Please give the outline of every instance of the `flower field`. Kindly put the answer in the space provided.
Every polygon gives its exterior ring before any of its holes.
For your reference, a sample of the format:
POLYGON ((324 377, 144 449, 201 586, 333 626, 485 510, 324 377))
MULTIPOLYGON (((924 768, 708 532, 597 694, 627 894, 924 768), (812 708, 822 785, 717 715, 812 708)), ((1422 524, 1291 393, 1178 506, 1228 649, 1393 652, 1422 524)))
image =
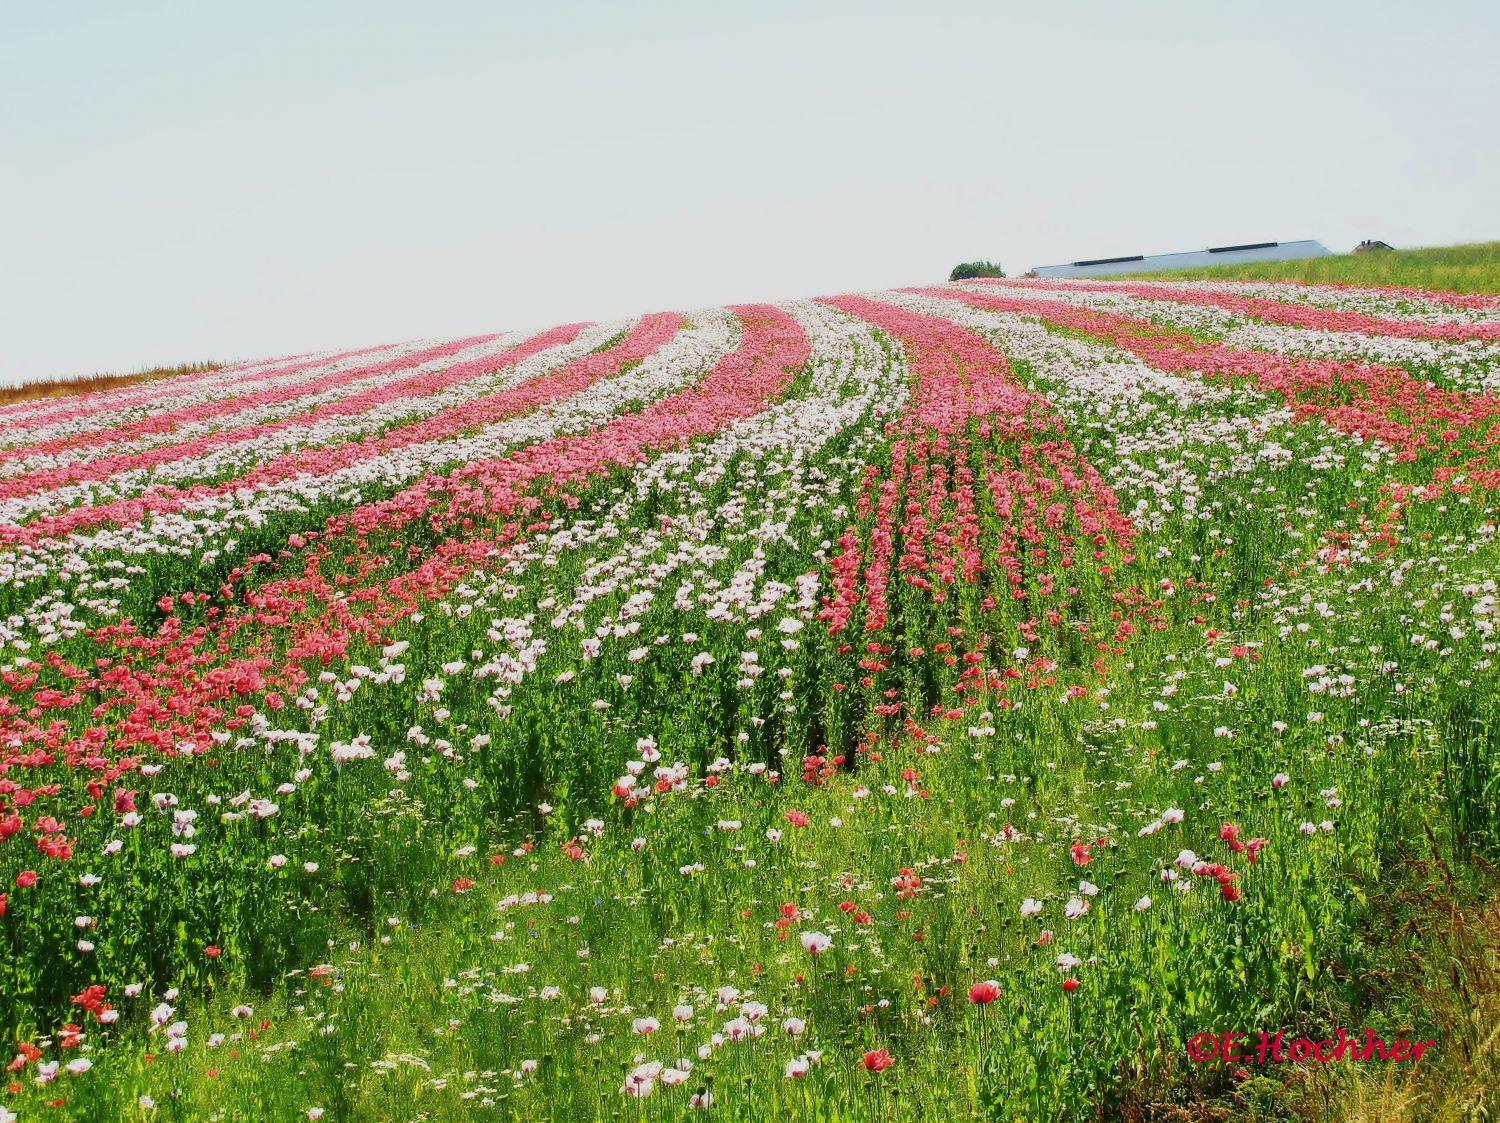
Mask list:
POLYGON ((1096 1119, 1163 1101, 1231 1104, 1233 1118, 1280 1117, 1255 1097, 1286 1076, 1255 1063, 1191 1060, 1185 1043, 1200 1031, 1322 1036, 1338 1025, 1435 1042, 1423 1066, 1466 1048, 1382 984, 1394 935, 1373 906, 1416 860, 1499 862, 1500 296, 1260 282, 976 281, 292 356, 0 408, 0 1030, 13 1046, 0 1120, 824 1119, 1096 1119))

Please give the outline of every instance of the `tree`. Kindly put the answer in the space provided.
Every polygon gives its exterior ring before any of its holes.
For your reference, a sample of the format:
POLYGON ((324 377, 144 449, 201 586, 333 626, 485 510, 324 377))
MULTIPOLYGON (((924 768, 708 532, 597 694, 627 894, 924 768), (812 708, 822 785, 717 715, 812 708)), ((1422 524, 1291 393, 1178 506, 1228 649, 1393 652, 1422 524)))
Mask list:
POLYGON ((949 281, 955 281, 985 277, 1004 278, 1005 274, 999 263, 981 260, 956 265, 950 274, 949 281))

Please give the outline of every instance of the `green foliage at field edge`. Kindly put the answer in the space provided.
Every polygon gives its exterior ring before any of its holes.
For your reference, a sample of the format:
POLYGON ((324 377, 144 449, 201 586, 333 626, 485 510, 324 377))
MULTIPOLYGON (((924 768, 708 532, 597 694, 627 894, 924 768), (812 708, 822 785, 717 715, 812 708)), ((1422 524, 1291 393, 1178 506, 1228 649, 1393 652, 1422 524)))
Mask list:
POLYGON ((1276 261, 1128 274, 1131 279, 1272 281, 1390 287, 1407 287, 1466 293, 1500 293, 1500 241, 1463 245, 1347 254, 1288 261, 1276 261))

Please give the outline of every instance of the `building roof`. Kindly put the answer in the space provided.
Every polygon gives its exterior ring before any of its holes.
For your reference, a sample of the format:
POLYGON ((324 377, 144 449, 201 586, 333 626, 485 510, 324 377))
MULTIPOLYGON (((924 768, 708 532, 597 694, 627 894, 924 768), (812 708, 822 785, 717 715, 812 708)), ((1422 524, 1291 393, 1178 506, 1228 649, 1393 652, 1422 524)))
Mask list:
POLYGON ((1135 255, 1081 260, 1059 265, 1033 267, 1033 272, 1040 277, 1057 277, 1101 275, 1218 265, 1236 262, 1295 259, 1330 255, 1330 251, 1315 239, 1287 242, 1263 242, 1213 247, 1203 250, 1157 255, 1135 255))

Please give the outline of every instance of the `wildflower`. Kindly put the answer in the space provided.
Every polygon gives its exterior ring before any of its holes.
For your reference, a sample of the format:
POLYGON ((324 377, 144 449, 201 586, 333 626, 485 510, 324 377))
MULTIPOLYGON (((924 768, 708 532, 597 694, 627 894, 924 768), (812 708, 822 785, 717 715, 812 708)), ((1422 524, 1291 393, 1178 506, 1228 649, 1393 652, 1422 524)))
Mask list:
POLYGON ((994 979, 974 983, 969 990, 969 999, 972 1004, 979 1005, 988 1005, 998 998, 1000 991, 999 983, 994 979))
POLYGON ((882 1048, 877 1050, 867 1051, 862 1058, 862 1064, 867 1071, 873 1073, 879 1072, 894 1065, 895 1061, 887 1049, 882 1048))
POLYGON ((817 931, 802 932, 800 939, 805 951, 814 956, 820 955, 830 949, 833 945, 832 938, 825 933, 817 931))
POLYGON ((764 1027, 756 1025, 743 1017, 737 1017, 725 1023, 723 1030, 726 1037, 732 1041, 739 1041, 746 1038, 760 1036, 764 1031, 764 1027))

